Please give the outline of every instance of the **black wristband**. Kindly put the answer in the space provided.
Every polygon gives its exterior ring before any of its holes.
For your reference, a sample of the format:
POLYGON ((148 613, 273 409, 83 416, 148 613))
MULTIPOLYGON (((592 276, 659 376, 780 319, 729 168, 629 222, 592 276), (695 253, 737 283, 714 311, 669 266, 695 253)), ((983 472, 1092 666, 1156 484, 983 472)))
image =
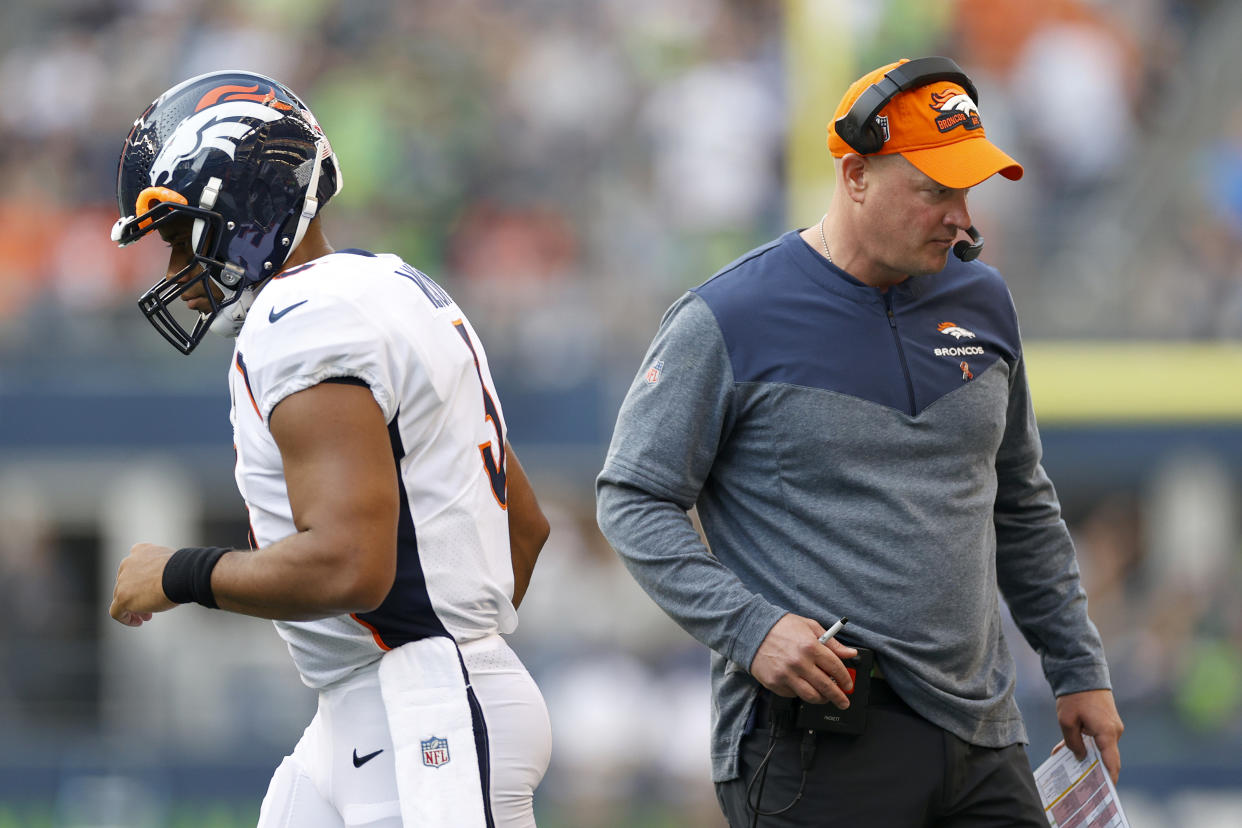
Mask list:
POLYGON ((162 587, 167 599, 179 604, 195 602, 209 608, 218 609, 211 585, 211 573, 218 561, 230 549, 215 547, 188 547, 177 550, 166 563, 162 577, 162 587))

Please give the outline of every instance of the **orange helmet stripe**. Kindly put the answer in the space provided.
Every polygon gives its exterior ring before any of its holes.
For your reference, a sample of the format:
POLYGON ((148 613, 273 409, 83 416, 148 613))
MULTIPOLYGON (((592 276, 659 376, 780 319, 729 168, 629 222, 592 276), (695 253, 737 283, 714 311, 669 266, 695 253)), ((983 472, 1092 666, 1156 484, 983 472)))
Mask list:
POLYGON ((223 98, 230 100, 247 100, 265 103, 275 100, 275 93, 270 89, 264 93, 258 93, 259 85, 252 86, 224 85, 214 88, 202 96, 195 106, 195 113, 219 102, 223 98))

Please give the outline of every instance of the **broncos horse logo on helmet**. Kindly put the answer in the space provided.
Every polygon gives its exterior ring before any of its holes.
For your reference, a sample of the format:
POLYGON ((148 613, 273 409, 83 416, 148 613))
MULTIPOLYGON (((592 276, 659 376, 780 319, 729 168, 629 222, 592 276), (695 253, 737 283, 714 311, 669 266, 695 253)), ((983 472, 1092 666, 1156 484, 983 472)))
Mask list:
POLYGON ((291 90, 268 77, 244 71, 219 71, 198 76, 173 87, 154 101, 136 121, 125 142, 118 165, 118 204, 121 217, 113 227, 112 239, 126 246, 167 222, 178 219, 191 220, 191 262, 172 278, 162 279, 139 299, 139 308, 161 334, 183 353, 191 353, 209 329, 233 337, 240 329, 258 285, 278 271, 302 239, 311 220, 342 185, 337 158, 313 114, 291 90), (172 314, 173 303, 192 285, 209 279, 224 295, 219 300, 206 284, 211 311, 200 314, 189 331, 172 314))
POLYGON ((153 161, 149 173, 152 186, 160 185, 170 178, 174 169, 181 163, 193 158, 200 152, 208 148, 222 151, 234 161, 238 141, 250 131, 255 120, 265 123, 280 119, 284 115, 271 108, 254 102, 238 101, 215 106, 194 114, 181 123, 153 161))

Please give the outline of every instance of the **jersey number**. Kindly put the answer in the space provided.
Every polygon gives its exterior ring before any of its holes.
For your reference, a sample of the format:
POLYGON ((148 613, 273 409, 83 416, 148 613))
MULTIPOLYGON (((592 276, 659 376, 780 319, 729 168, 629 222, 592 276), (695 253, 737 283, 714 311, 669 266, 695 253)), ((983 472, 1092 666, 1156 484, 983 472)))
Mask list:
POLYGON ((462 320, 457 320, 453 324, 472 354, 479 379, 483 396, 485 419, 490 422, 495 430, 497 440, 495 448, 490 440, 478 446, 480 454, 494 497, 502 509, 507 509, 506 457, 504 436, 502 432, 501 421, 492 396, 483 379, 478 355, 462 320))

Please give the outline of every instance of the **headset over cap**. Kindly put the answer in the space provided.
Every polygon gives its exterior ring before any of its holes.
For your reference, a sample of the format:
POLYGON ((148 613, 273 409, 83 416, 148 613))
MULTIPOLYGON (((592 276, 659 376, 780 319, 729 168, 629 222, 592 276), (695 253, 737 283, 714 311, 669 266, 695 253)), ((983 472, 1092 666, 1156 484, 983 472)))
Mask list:
POLYGON ((853 83, 841 101, 828 130, 828 148, 835 158, 851 152, 862 154, 900 154, 923 173, 945 187, 970 188, 997 173, 1016 181, 1023 175, 1023 167, 987 139, 978 108, 978 94, 974 85, 953 60, 942 57, 928 57, 911 61, 904 59, 878 68, 853 83))
POLYGON ((165 92, 144 111, 127 137, 119 160, 117 190, 120 215, 111 235, 123 247, 173 219, 189 220, 192 257, 188 266, 171 279, 163 279, 139 298, 140 309, 162 335, 183 353, 190 353, 209 329, 236 336, 259 283, 279 271, 319 210, 340 189, 341 177, 335 154, 313 114, 291 90, 268 77, 244 71, 220 71, 194 77, 165 92), (212 310, 199 315, 189 331, 173 314, 174 303, 191 285, 204 281, 212 310), (224 299, 215 300, 208 279, 222 290, 224 299))

